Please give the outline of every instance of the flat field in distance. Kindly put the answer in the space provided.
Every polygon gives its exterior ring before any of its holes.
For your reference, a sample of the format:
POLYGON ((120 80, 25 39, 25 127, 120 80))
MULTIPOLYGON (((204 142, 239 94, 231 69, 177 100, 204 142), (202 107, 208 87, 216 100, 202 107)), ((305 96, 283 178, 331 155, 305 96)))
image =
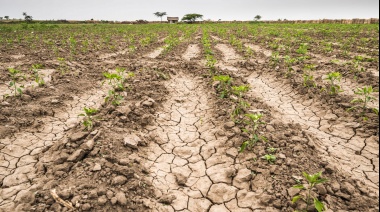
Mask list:
POLYGON ((379 25, 309 24, 156 24, 134 25, 102 24, 72 25, 37 24, 0 24, 0 211, 216 211, 304 211, 324 208, 329 211, 379 211, 379 182, 379 46, 379 25), (322 172, 322 176, 314 178, 321 183, 312 188, 303 172, 311 174, 322 172))

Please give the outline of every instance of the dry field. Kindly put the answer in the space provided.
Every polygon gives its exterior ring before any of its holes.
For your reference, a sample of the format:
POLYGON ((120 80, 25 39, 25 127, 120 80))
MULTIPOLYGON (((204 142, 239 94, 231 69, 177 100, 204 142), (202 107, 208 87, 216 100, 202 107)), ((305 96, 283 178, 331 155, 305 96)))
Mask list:
POLYGON ((287 24, 121 25, 67 25, 22 24, 0 26, 0 211, 209 211, 214 212, 289 211, 307 211, 309 197, 309 211, 321 210, 320 202, 326 211, 379 211, 379 101, 379 48, 378 25, 287 24), (322 176, 313 178, 320 183, 314 186, 312 177, 304 176, 303 172, 311 174, 322 172, 322 176), (293 204, 296 196, 303 197, 293 204))

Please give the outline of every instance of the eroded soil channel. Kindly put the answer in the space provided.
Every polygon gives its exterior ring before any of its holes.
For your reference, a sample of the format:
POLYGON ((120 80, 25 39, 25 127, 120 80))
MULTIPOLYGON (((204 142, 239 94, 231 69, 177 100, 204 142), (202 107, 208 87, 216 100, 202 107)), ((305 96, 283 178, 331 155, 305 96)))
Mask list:
POLYGON ((210 101, 210 97, 199 81, 180 73, 167 83, 167 87, 171 95, 169 99, 163 106, 164 110, 157 114, 156 125, 151 127, 152 137, 156 138, 155 142, 151 142, 144 153, 139 155, 147 159, 146 165, 151 174, 151 178, 160 202, 157 206, 158 210, 169 211, 250 211, 255 207, 251 201, 248 206, 244 202, 248 192, 251 171, 234 162, 238 154, 237 149, 225 147, 228 138, 224 136, 218 136, 219 127, 213 120, 212 116, 215 112, 210 101))

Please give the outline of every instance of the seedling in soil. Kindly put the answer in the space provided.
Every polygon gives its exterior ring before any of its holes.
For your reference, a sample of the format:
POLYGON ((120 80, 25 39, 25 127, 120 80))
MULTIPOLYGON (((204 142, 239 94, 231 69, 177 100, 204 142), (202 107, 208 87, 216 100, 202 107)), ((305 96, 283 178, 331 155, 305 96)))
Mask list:
POLYGON ((279 52, 273 52, 273 53, 270 60, 272 65, 273 66, 274 66, 278 65, 280 61, 279 52))
POLYGON ((341 82, 342 76, 339 72, 332 72, 327 75, 327 81, 328 79, 330 83, 329 85, 330 95, 335 95, 339 93, 339 92, 343 92, 340 85, 337 84, 337 81, 339 84, 340 80, 341 82))
POLYGON ((248 92, 250 88, 249 85, 244 85, 240 86, 233 86, 231 87, 232 91, 232 93, 238 97, 237 103, 238 101, 238 103, 233 111, 231 116, 233 120, 236 116, 238 116, 247 109, 250 105, 249 103, 243 100, 243 98, 244 94, 248 92))
POLYGON ((307 206, 305 210, 307 212, 310 208, 311 204, 314 204, 315 209, 319 212, 321 212, 325 210, 325 206, 324 205, 317 197, 313 197, 311 193, 315 186, 319 184, 322 184, 328 181, 327 179, 323 178, 322 177, 322 172, 317 173, 313 175, 309 175, 308 173, 304 172, 303 171, 303 176, 304 176, 308 183, 307 187, 303 186, 305 185, 299 184, 292 187, 295 188, 308 191, 306 192, 308 193, 304 196, 300 195, 293 197, 292 202, 293 204, 297 202, 302 199, 302 200, 306 202, 307 206))
POLYGON ((272 164, 276 162, 277 159, 276 156, 275 156, 271 154, 268 154, 262 157, 263 160, 264 158, 267 162, 268 160, 268 163, 272 164))
POLYGON ((289 56, 285 56, 284 61, 287 66, 287 70, 286 71, 285 76, 288 78, 292 76, 293 76, 294 72, 293 65, 297 60, 298 59, 292 58, 289 56))
POLYGON ((65 58, 58 57, 57 59, 59 62, 59 70, 60 70, 62 75, 64 75, 67 70, 67 66, 66 63, 65 58))
POLYGON ((123 96, 118 93, 124 91, 125 91, 125 83, 127 78, 135 77, 134 73, 130 72, 126 77, 125 69, 123 68, 116 68, 116 73, 104 73, 102 74, 106 77, 106 81, 108 81, 108 84, 113 88, 108 91, 108 95, 105 99, 105 102, 109 102, 111 100, 112 105, 116 105, 114 106, 120 105, 122 100, 123 100, 123 96))
POLYGON ((306 64, 304 69, 303 76, 303 83, 304 87, 316 87, 316 84, 314 80, 314 76, 311 73, 312 70, 315 69, 315 66, 311 64, 306 64))
POLYGON ((206 65, 210 70, 209 69, 210 75, 210 76, 214 76, 215 72, 215 65, 217 61, 213 55, 209 54, 206 55, 206 61, 207 59, 206 65))
POLYGON ((217 88, 218 92, 222 95, 220 95, 220 98, 225 98, 229 96, 231 91, 231 87, 230 87, 232 82, 232 78, 230 76, 226 75, 221 75, 217 76, 214 76, 213 79, 215 81, 221 82, 220 83, 217 88))
POLYGON ((245 49, 245 57, 248 58, 252 58, 254 56, 254 52, 251 48, 247 47, 245 49))
POLYGON ((307 44, 301 44, 299 48, 299 49, 296 50, 296 53, 304 55, 307 54, 308 48, 307 44))
MULTIPOLYGON (((366 120, 368 118, 364 117, 365 113, 369 108, 368 107, 368 103, 369 103, 378 99, 374 97, 371 95, 375 92, 371 85, 367 87, 359 88, 355 92, 356 95, 359 95, 359 98, 357 98, 351 101, 352 104, 358 104, 348 109, 348 111, 355 111, 359 109, 361 109, 360 115, 366 120)), ((374 108, 372 108, 372 111, 377 114, 378 114, 378 109, 374 108)))
POLYGON ((277 152, 277 148, 272 147, 268 147, 270 148, 267 148, 267 150, 269 153, 273 153, 277 152))
POLYGON ((77 115, 79 116, 83 116, 84 118, 83 122, 82 123, 87 131, 92 129, 94 125, 94 121, 95 117, 93 116, 99 111, 97 110, 92 108, 88 108, 84 107, 84 113, 77 115))
POLYGON ((361 73, 367 72, 366 71, 362 65, 361 66, 361 61, 359 60, 355 60, 351 63, 353 63, 353 70, 351 72, 355 74, 355 79, 357 79, 358 75, 361 73))
POLYGON ((8 86, 14 89, 14 96, 18 95, 16 94, 18 93, 21 97, 23 92, 22 89, 25 87, 22 85, 19 86, 18 84, 21 79, 25 79, 25 78, 21 73, 21 71, 13 68, 9 68, 8 70, 11 76, 11 81, 8 86))
POLYGON ((44 86, 45 84, 45 82, 43 78, 39 73, 39 69, 43 68, 41 67, 43 66, 39 64, 35 64, 33 65, 32 66, 32 70, 34 75, 35 81, 38 85, 39 86, 44 86))
POLYGON ((246 123, 248 124, 250 129, 248 129, 242 130, 250 134, 251 136, 250 140, 243 142, 242 146, 241 146, 239 151, 240 153, 244 151, 245 151, 246 148, 252 148, 257 142, 262 141, 266 142, 267 140, 267 138, 263 136, 259 136, 257 131, 260 126, 265 124, 266 123, 261 121, 263 114, 258 113, 256 114, 246 114, 245 116, 247 119, 246 123))

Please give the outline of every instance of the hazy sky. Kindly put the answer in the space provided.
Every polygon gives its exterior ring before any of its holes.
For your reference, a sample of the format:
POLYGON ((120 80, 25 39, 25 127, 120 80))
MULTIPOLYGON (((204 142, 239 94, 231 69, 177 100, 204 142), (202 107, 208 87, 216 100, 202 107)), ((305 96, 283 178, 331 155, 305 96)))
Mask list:
POLYGON ((287 18, 288 20, 303 19, 321 19, 326 18, 330 19, 373 18, 379 18, 379 0, 222 0, 132 0, 25 0, 0 0, 0 18, 7 15, 11 18, 22 18, 22 12, 26 12, 37 20, 63 19, 72 20, 88 20, 92 18, 96 20, 129 20, 131 21, 139 19, 152 20, 160 20, 152 14, 158 11, 163 12, 167 12, 169 16, 177 16, 181 18, 185 13, 199 13, 204 15, 204 19, 221 20, 251 20, 257 15, 261 15, 263 20, 274 20, 287 18))

